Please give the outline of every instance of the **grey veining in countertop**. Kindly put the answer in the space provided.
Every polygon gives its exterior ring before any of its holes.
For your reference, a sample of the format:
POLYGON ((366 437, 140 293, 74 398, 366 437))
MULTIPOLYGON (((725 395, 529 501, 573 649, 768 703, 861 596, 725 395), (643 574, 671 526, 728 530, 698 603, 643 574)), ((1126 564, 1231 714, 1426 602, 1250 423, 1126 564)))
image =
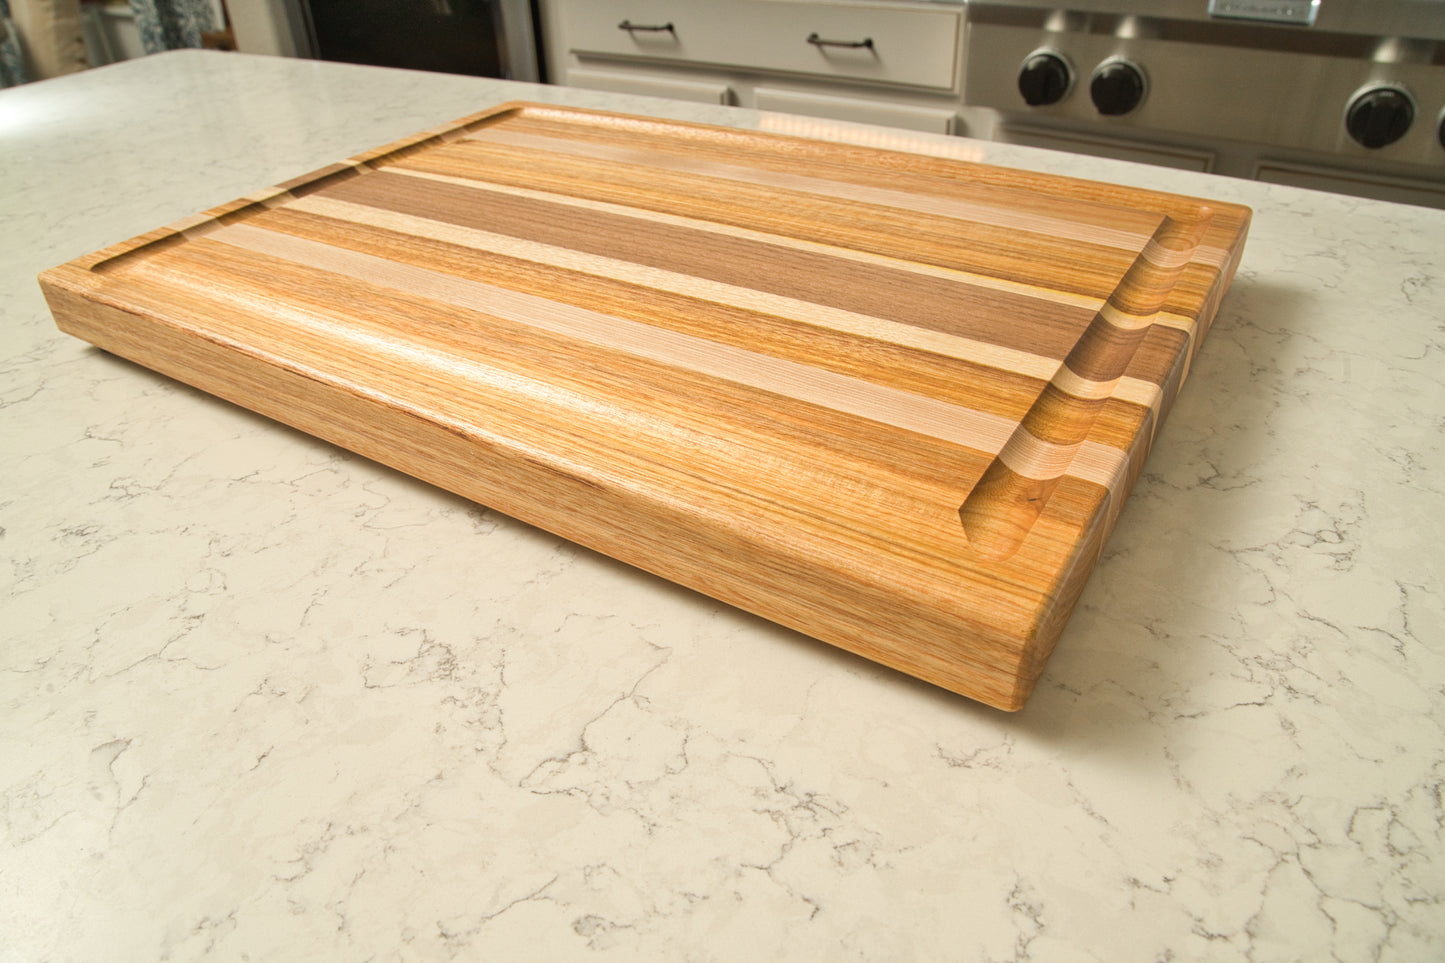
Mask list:
POLYGON ((186 51, 0 92, 0 915, 0 960, 343 959, 1436 961, 1445 954, 1445 256, 1445 213, 1014 147, 612 95, 307 62, 186 51), (1012 717, 975 705, 628 569, 59 335, 33 280, 43 268, 424 127, 519 97, 874 142, 1238 201, 1257 210, 1242 269, 1032 703, 1012 717))

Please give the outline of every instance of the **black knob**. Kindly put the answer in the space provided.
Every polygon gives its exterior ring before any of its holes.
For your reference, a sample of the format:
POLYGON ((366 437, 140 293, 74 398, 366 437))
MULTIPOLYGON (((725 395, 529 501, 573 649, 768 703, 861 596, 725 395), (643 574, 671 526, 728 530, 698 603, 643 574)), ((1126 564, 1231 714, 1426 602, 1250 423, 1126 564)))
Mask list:
POLYGON ((1437 134, 1439 142, 1442 148, 1445 148, 1445 114, 1442 115, 1437 134))
POLYGON ((1101 114, 1113 116, 1126 114, 1135 109, 1142 100, 1145 92, 1145 82, 1143 74, 1137 66, 1123 60, 1111 60, 1103 63, 1094 72, 1090 87, 1090 97, 1101 114))
POLYGON ((1351 102, 1346 115, 1346 128, 1350 136, 1364 147, 1378 149, 1397 141, 1406 133, 1414 119, 1414 104, 1409 95, 1398 88, 1378 87, 1362 92, 1351 102))
POLYGON ((1069 90, 1072 80, 1071 71, 1066 61, 1056 54, 1040 51, 1029 56, 1022 65, 1018 78, 1018 88, 1026 103, 1031 106, 1044 106, 1058 103, 1069 90))

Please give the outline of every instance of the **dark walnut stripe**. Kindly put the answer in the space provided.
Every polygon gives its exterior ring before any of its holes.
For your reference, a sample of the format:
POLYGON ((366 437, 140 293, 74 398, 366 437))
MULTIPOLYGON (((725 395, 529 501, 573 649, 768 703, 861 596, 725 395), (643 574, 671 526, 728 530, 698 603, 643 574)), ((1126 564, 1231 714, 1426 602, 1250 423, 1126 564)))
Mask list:
POLYGON ((840 264, 836 258, 735 238, 710 236, 648 221, 497 194, 480 194, 462 186, 382 173, 340 183, 321 192, 321 196, 620 259, 979 340, 1062 359, 1088 323, 1093 311, 1045 300, 856 262, 840 264))

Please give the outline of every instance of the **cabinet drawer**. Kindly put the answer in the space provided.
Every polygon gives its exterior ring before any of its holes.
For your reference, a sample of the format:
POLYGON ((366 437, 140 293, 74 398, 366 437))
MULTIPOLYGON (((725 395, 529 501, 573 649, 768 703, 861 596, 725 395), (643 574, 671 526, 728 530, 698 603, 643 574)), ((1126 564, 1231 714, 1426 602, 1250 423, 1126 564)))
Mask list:
POLYGON ((943 90, 954 90, 961 28, 961 10, 890 4, 795 2, 787 0, 739 0, 727 3, 688 3, 677 0, 562 0, 570 50, 580 58, 618 58, 802 74, 943 90))

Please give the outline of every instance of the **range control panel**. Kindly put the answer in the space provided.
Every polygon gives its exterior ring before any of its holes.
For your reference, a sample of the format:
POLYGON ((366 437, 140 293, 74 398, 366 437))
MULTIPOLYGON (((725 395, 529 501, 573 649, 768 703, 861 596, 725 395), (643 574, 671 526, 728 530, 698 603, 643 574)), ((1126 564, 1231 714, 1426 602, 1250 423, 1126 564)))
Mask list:
POLYGON ((1405 165, 1445 174, 1445 41, 1337 33, 1313 26, 1320 3, 1307 0, 1213 0, 1209 17, 1180 20, 1134 14, 1060 10, 987 3, 970 5, 965 88, 965 103, 1004 112, 1012 121, 1136 135, 1159 133, 1315 152, 1369 164, 1405 165))

